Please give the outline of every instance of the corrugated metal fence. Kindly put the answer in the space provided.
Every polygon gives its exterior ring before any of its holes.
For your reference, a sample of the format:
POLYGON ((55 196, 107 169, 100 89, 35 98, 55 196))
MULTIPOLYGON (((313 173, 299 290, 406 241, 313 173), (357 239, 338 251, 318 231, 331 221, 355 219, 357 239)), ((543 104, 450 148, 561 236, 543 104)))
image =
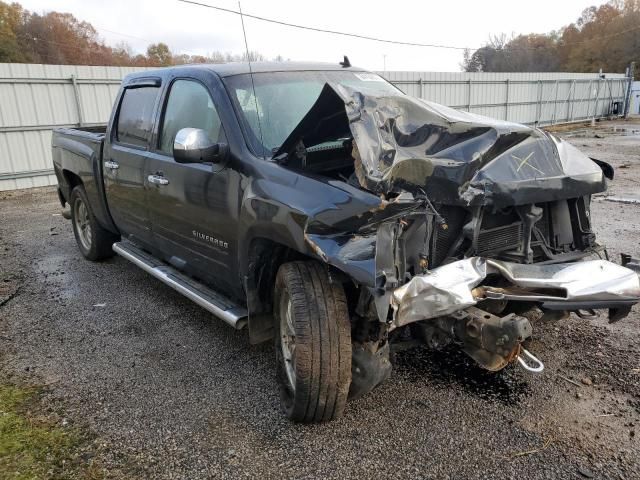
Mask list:
POLYGON ((621 102, 619 108, 622 113, 629 83, 624 74, 606 74, 602 77, 598 74, 572 73, 448 73, 426 72, 379 72, 409 95, 433 101, 458 109, 495 118, 531 125, 549 125, 603 117, 610 114, 613 102, 621 102))
POLYGON ((640 81, 633 81, 630 94, 630 106, 629 113, 635 115, 640 115, 640 81))
POLYGON ((0 191, 56 184, 56 177, 52 173, 51 144, 51 129, 61 126, 71 126, 105 124, 108 120, 122 77, 141 69, 113 67, 44 65, 28 64, 0 64, 0 191))
MULTIPOLYGON (((52 129, 61 126, 97 125, 107 123, 121 79, 127 74, 139 70, 135 68, 13 64, 0 64, 0 191, 55 184, 55 177, 52 173, 50 146, 52 129)), ((542 73, 446 73, 424 72, 378 72, 408 94, 471 112, 522 123, 543 125, 609 115, 613 101, 624 102, 628 81, 622 74, 606 74, 604 80, 596 74, 542 73)))

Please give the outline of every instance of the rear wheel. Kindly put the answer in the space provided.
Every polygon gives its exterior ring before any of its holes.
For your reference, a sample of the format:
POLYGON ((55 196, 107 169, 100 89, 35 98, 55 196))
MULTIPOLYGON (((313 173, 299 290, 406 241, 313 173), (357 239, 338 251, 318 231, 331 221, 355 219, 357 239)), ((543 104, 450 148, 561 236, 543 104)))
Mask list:
POLYGON ((75 238, 79 249, 85 258, 94 261, 102 260, 110 257, 114 255, 112 248, 113 243, 118 241, 119 237, 111 232, 103 228, 97 221, 91 209, 83 185, 78 185, 73 189, 69 199, 71 214, 71 219, 75 238))
POLYGON ((341 284, 332 281, 324 265, 311 261, 301 261, 283 264, 277 273, 274 298, 276 328, 275 343, 278 380, 283 408, 291 420, 307 423, 328 421, 341 416, 345 406, 351 381, 351 345, 349 316, 344 291, 341 284))

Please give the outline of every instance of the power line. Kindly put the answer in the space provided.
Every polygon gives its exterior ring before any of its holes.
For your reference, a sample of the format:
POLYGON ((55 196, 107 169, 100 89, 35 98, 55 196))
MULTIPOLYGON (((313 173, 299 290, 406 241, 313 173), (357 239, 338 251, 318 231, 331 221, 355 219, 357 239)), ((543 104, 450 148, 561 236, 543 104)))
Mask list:
MULTIPOLYGON (((409 46, 452 49, 457 50, 477 50, 480 48, 474 48, 433 44, 399 41, 379 38, 345 32, 300 25, 251 14, 231 9, 208 4, 192 0, 176 0, 179 2, 208 8, 262 21, 299 29, 351 37, 385 43, 395 44, 409 46)), ((564 42, 560 41, 556 46, 561 47, 590 43, 596 41, 618 36, 635 31, 640 30, 640 26, 636 26, 631 28, 610 34, 579 41, 575 42, 564 42)), ((40 38, 34 38, 35 42, 45 43, 62 46, 63 45, 73 50, 81 52, 85 54, 94 52, 87 51, 97 46, 112 49, 112 47, 96 42, 96 44, 85 47, 81 47, 77 45, 40 38)), ((114 31, 101 27, 93 27, 99 30, 122 36, 141 40, 149 43, 153 43, 148 39, 132 35, 114 31)), ((495 49, 499 51, 509 50, 513 51, 517 50, 534 51, 553 47, 540 46, 536 47, 511 47, 507 49, 501 48, 495 49)), ((194 55, 200 55, 184 49, 183 53, 194 55)), ((38 52, 40 55, 44 55, 51 58, 51 53, 38 52)))
MULTIPOLYGON (((193 0, 176 0, 179 2, 203 7, 234 14, 261 21, 298 29, 343 36, 373 41, 382 43, 409 46, 473 51, 485 47, 468 47, 403 41, 386 39, 359 34, 301 25, 247 13, 227 8, 204 3, 193 0)), ((575 42, 564 42, 560 41, 556 46, 564 47, 569 46, 588 43, 597 40, 605 39, 625 34, 633 31, 640 30, 640 26, 606 35, 575 42)), ((536 47, 510 47, 509 50, 536 51, 554 47, 538 46, 536 47)))
POLYGON ((257 20, 281 25, 294 28, 356 38, 384 43, 394 44, 408 46, 439 48, 459 50, 465 50, 467 47, 411 42, 391 40, 358 34, 300 25, 247 13, 242 13, 236 10, 212 5, 190 0, 177 0, 178 2, 200 6, 239 15, 257 20))

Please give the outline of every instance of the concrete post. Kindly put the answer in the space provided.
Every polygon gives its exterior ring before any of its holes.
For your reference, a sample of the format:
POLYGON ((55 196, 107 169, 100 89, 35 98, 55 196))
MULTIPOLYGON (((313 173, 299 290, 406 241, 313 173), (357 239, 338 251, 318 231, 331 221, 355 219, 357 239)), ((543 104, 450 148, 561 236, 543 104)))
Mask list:
POLYGON ((632 87, 634 79, 635 71, 635 62, 631 62, 628 71, 628 83, 626 95, 625 99, 624 112, 624 116, 625 120, 628 117, 630 106, 632 91, 632 87))
POLYGON ((509 79, 506 79, 505 83, 506 85, 505 104, 505 121, 508 121, 509 105, 509 90, 510 86, 509 79))
POLYGON ((588 86, 588 92, 587 107, 586 116, 585 116, 588 120, 589 116, 590 109, 591 103, 591 99, 593 87, 592 85, 594 80, 590 79, 588 86))
POLYGON ((77 110, 78 116, 78 123, 81 128, 85 124, 83 116, 83 111, 81 99, 78 84, 75 75, 71 75, 71 80, 73 87, 77 110))
POLYGON ((571 123, 573 116, 573 104, 572 97, 574 92, 573 92, 576 82, 577 81, 573 80, 572 84, 571 84, 567 99, 567 121, 571 123))
POLYGON ((554 105, 553 115, 552 116, 551 125, 555 124, 557 108, 557 101, 559 85, 559 80, 556 80, 555 85, 554 105))
POLYGON ((537 127, 540 121, 540 118, 542 110, 542 100, 543 88, 543 84, 541 80, 537 80, 538 86, 538 91, 537 98, 535 126, 537 127))
POLYGON ((594 110, 592 114, 591 123, 592 126, 595 126, 595 116, 598 115, 598 109, 600 96, 601 84, 601 78, 599 75, 598 79, 598 83, 597 92, 594 105, 594 110))

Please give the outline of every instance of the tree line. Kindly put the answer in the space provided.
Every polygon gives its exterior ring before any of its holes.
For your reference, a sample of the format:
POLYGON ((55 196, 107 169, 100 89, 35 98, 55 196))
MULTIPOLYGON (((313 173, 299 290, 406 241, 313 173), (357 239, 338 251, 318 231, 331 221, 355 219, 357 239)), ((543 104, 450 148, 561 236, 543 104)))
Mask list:
POLYGON ((466 50, 461 67, 467 72, 514 72, 539 71, 596 72, 600 69, 610 72, 623 72, 630 62, 640 60, 640 0, 612 0, 598 7, 594 6, 585 9, 575 22, 559 30, 544 34, 527 34, 508 37, 504 34, 492 36, 484 46, 474 51, 466 50))
MULTIPOLYGON (((610 0, 607 4, 586 8, 574 23, 546 34, 494 35, 480 48, 474 51, 465 50, 461 68, 470 72, 557 71, 586 72, 603 71, 622 72, 632 61, 640 61, 640 0, 610 0)), ((144 53, 137 53, 125 42, 112 46, 106 45, 90 22, 79 20, 69 13, 51 12, 40 14, 25 9, 18 3, 7 3, 0 0, 0 62, 132 66, 147 67, 191 63, 221 63, 247 60, 256 61, 266 59, 258 52, 236 54, 214 51, 206 55, 181 54, 172 52, 166 43, 151 43, 144 53)), ((279 56, 273 60, 283 60, 279 56)))
MULTIPOLYGON (((25 9, 18 3, 7 3, 0 0, 0 63, 38 63, 80 65, 98 65, 152 67, 192 63, 222 63, 234 61, 258 61, 266 59, 258 52, 236 54, 214 51, 206 55, 177 54, 172 52, 166 44, 161 42, 150 44, 144 53, 136 53, 125 41, 113 47, 106 45, 90 22, 77 20, 72 14, 52 11, 45 14, 39 14, 25 9)), ((274 60, 283 60, 281 56, 274 60)))

